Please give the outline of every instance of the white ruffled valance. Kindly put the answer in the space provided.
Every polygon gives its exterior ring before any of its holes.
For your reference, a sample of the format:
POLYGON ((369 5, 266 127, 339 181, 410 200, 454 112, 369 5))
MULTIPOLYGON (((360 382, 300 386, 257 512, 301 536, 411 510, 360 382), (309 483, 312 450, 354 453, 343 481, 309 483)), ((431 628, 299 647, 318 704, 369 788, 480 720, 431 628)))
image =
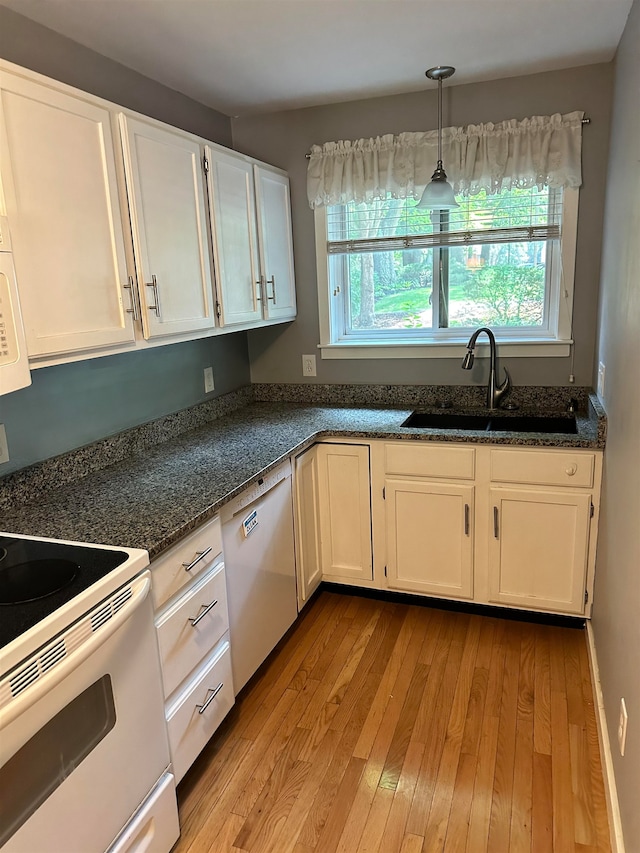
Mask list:
MULTIPOLYGON (((455 192, 474 195, 484 189, 489 195, 514 187, 579 187, 582 182, 581 169, 582 111, 564 115, 536 116, 522 120, 512 119, 497 123, 444 128, 442 134, 442 152, 444 168, 455 192)), ((366 201, 387 197, 420 197, 436 166, 438 141, 437 130, 420 133, 405 133, 351 141, 330 142, 312 147, 308 168, 308 199, 311 207, 366 201)))

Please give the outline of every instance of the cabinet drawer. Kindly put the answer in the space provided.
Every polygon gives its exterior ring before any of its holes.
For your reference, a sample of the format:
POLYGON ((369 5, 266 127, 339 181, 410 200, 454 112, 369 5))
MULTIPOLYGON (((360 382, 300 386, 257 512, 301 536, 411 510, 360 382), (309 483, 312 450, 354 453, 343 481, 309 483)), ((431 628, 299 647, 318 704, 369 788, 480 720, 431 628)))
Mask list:
POLYGON ((385 470, 387 474, 441 478, 473 479, 475 472, 475 449, 470 447, 454 447, 439 445, 432 445, 404 442, 385 445, 385 470))
POLYGON ((216 517, 181 541, 151 565, 153 605, 156 611, 174 596, 197 575, 218 559, 222 551, 222 541, 220 520, 216 517))
POLYGON ((165 698, 169 696, 187 676, 211 651, 228 628, 227 603, 224 563, 219 563, 184 596, 179 599, 156 619, 156 626, 161 659, 165 698))
POLYGON ((199 672, 173 704, 166 709, 166 717, 171 756, 175 778, 179 782, 234 704, 234 694, 229 641, 225 640, 216 651, 214 655, 199 672))
POLYGON ((587 453, 562 451, 518 450, 491 450, 490 474, 491 480, 496 482, 519 483, 538 485, 553 485, 592 488, 594 475, 595 457, 593 453, 587 453))

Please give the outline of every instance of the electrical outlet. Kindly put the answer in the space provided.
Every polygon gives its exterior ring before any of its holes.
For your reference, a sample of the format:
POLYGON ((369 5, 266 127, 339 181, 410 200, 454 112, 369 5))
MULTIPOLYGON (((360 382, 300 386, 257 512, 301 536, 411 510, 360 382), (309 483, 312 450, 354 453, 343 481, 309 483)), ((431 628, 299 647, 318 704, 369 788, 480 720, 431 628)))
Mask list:
POLYGON ((211 393, 214 389, 214 384, 213 371, 212 367, 206 367, 204 370, 204 387, 205 393, 211 393))
POLYGON ((603 362, 599 362, 598 370, 597 389, 597 395, 602 399, 604 395, 605 381, 605 365, 603 362))
POLYGON ((0 424, 0 464, 5 463, 9 461, 9 456, 8 447, 5 428, 3 424, 0 424))
POLYGON ((628 720, 628 716, 625 701, 623 697, 620 702, 620 711, 618 729, 618 741, 621 756, 624 756, 628 720))
POLYGON ((316 356, 311 354, 309 355, 303 355, 302 358, 303 376, 316 376, 316 356))

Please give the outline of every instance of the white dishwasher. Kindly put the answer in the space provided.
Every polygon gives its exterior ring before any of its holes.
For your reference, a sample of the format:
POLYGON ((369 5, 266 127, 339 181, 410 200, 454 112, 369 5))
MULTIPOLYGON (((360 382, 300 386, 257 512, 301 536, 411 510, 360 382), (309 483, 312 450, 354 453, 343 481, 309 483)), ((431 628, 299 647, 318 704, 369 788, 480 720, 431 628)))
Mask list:
POLYGON ((236 696, 297 618, 297 606, 291 477, 291 465, 288 459, 221 509, 223 548, 226 571, 233 679, 236 696))

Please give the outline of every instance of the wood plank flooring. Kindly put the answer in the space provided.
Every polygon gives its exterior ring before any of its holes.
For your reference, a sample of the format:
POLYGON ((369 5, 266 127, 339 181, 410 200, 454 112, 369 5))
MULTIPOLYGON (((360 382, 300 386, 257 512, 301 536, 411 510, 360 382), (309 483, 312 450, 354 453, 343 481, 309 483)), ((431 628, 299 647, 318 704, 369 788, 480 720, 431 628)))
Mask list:
POLYGON ((296 626, 259 673, 178 788, 182 835, 173 853, 437 853, 609 851, 609 834, 585 637, 582 630, 537 625, 323 592, 306 608, 296 626))

